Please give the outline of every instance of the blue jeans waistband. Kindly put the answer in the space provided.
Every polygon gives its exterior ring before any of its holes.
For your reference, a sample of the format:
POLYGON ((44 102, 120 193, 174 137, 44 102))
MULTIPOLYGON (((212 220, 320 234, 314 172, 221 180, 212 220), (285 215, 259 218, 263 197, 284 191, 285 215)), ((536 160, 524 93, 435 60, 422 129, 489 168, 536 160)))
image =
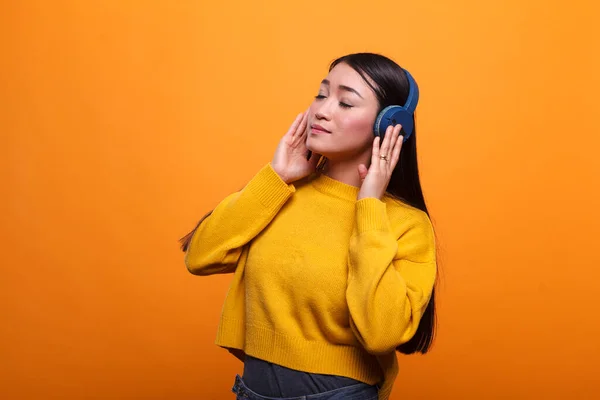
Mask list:
POLYGON ((295 397, 288 397, 284 398, 278 397, 270 397, 262 396, 248 388, 240 376, 236 374, 235 382, 232 391, 237 394, 237 400, 377 400, 378 396, 378 387, 362 383, 336 389, 321 393, 295 397))

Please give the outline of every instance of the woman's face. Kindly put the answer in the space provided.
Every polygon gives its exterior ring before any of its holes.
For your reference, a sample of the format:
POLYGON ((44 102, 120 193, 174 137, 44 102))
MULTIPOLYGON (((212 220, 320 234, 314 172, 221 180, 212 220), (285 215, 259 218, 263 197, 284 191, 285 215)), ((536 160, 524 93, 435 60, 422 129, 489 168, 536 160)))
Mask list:
POLYGON ((373 141, 373 127, 379 106, 375 93, 357 72, 345 63, 340 63, 333 68, 322 82, 317 96, 309 108, 308 123, 307 148, 332 160, 347 160, 362 155, 366 152, 370 152, 373 141))

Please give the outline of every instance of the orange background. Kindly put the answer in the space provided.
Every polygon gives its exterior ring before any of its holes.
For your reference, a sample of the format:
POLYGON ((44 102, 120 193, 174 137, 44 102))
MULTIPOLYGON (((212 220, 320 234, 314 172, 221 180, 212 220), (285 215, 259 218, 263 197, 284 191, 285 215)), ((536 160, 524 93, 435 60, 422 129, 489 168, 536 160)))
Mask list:
POLYGON ((599 171, 599 37, 597 5, 591 1, 412 1, 306 1, 301 3, 189 1, 3 1, 0 10, 1 57, 0 76, 2 267, 0 279, 0 399, 233 399, 229 389, 243 365, 212 343, 230 276, 197 277, 187 273, 176 241, 227 194, 242 187, 272 156, 276 146, 297 113, 307 108, 332 58, 354 51, 383 52, 407 67, 420 83, 419 142, 423 185, 439 237, 442 278, 439 295, 439 335, 430 356, 400 356, 401 370, 392 399, 587 399, 599 397, 600 323, 598 318, 600 211, 599 171))

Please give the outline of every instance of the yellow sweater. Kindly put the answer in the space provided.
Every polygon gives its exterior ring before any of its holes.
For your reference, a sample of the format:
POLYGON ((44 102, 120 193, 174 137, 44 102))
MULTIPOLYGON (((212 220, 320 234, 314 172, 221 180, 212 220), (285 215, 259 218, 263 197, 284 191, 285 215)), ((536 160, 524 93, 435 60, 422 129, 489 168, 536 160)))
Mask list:
POLYGON ((320 174, 288 185, 282 180, 268 163, 241 190, 226 197, 201 224, 194 235, 185 258, 187 268, 195 275, 235 273, 223 306, 216 343, 234 353, 238 350, 255 357, 300 371, 344 376, 380 386, 380 400, 388 399, 398 370, 395 348, 413 336, 430 297, 436 275, 434 235, 429 218, 425 213, 386 196, 381 200, 374 198, 357 199, 359 189, 320 174))

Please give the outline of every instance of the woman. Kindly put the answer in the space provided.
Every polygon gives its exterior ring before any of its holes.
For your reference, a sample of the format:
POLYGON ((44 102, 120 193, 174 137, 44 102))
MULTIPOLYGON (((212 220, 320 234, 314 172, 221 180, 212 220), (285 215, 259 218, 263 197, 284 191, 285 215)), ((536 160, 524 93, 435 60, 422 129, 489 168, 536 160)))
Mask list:
POLYGON ((263 400, 268 399, 356 400, 388 399, 398 370, 395 350, 408 354, 428 351, 433 337, 436 264, 434 235, 419 182, 415 131, 407 136, 400 124, 388 127, 382 140, 372 132, 377 116, 388 105, 405 105, 410 89, 407 73, 393 61, 378 54, 361 53, 344 56, 334 61, 308 111, 298 116, 277 147, 273 159, 260 170, 241 191, 229 195, 182 240, 187 269, 196 276, 233 272, 233 280, 224 304, 216 342, 244 361, 243 377, 237 376, 233 389, 239 399, 263 400))

